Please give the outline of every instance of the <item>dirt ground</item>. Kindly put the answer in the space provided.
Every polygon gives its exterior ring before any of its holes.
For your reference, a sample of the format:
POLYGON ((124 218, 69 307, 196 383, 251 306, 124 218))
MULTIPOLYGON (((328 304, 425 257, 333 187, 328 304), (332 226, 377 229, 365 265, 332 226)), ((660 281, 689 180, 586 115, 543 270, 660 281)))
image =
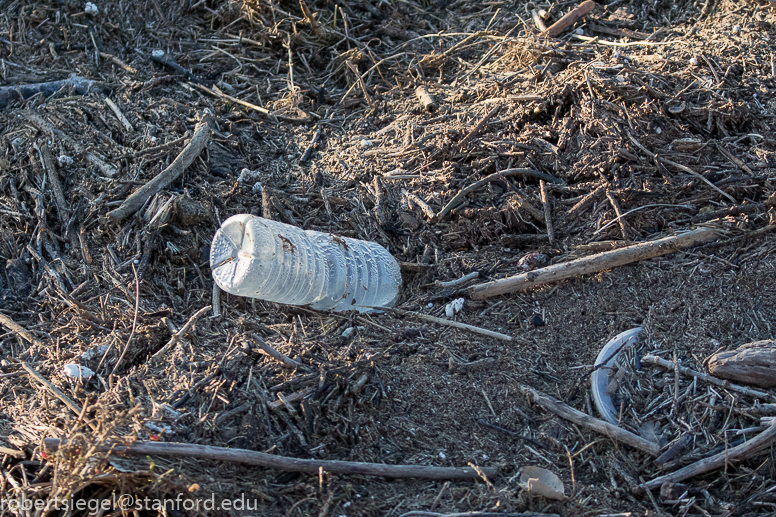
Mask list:
MULTIPOLYGON (((554 38, 541 35, 534 17, 550 26, 578 2, 359 0, 340 5, 326 0, 165 0, 84 2, 0 0, 0 314, 0 498, 7 502, 131 497, 250 500, 254 509, 141 511, 134 515, 441 515, 472 512, 596 515, 747 516, 776 514, 776 464, 770 448, 662 491, 644 492, 638 485, 755 437, 774 391, 761 398, 704 383, 636 360, 649 353, 705 373, 709 354, 773 336, 776 323, 776 170, 774 45, 776 16, 770 2, 622 0, 596 5, 592 13, 554 38), (396 313, 324 313, 214 292, 208 248, 219 223, 239 212, 261 215, 308 229, 379 242, 399 260, 404 281, 398 308, 444 318, 448 302, 466 299, 456 321, 512 336, 510 342, 396 313), (410 465, 498 468, 488 479, 446 481, 288 472, 192 457, 111 456, 96 447, 140 440, 240 448, 288 457, 410 465), (667 463, 556 416, 527 399, 525 385, 596 417, 588 380, 598 352, 615 334, 641 326, 645 337, 631 356, 618 394, 622 427, 656 442, 664 451, 685 435, 691 440, 667 463), (718 239, 681 252, 508 295, 473 301, 466 286, 701 227, 715 228, 718 239), (178 157, 200 121, 208 123, 213 137, 186 171, 126 218, 107 216, 178 157), (566 500, 551 500, 520 488, 519 471, 531 464, 551 470, 564 482, 566 500), (20 87, 74 76, 95 82, 87 90, 69 84, 20 99, 20 87), (254 334, 302 365, 291 370, 259 350, 254 334), (63 374, 67 363, 88 367, 97 374, 83 383, 63 374), (479 278, 454 287, 439 285, 474 272, 479 278), (487 181, 447 206, 465 187, 498 172, 487 181), (46 437, 67 440, 57 452, 42 446, 46 437), (415 92, 424 86, 434 104, 424 108, 415 92), (208 306, 187 332, 172 340, 196 312, 208 306)), ((29 511, 0 506, 0 515, 66 515, 66 510, 29 511)), ((92 514, 121 515, 115 507, 92 514)))

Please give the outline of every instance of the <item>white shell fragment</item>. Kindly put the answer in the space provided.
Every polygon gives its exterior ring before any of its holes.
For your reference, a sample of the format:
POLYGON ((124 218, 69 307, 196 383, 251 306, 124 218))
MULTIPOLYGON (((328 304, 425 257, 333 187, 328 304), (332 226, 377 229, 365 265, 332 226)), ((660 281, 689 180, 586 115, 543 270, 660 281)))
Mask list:
POLYGON ((160 58, 164 56, 165 54, 166 53, 162 50, 157 49, 152 51, 152 57, 156 58, 160 58))
POLYGON ((522 469, 520 476, 519 484, 522 488, 535 495, 543 496, 548 499, 561 500, 566 500, 564 484, 558 476, 546 469, 535 466, 527 466, 522 469))
POLYGON ((618 413, 615 409, 610 396, 607 392, 607 388, 609 383, 609 372, 617 357, 621 351, 627 347, 633 346, 638 340, 643 329, 638 327, 624 332, 616 336, 605 345, 599 353, 594 366, 597 368, 591 376, 591 389, 594 402, 598 411, 602 417, 612 424, 618 425, 618 413))
POLYGON ((63 371, 66 376, 72 378, 78 378, 86 380, 93 376, 95 372, 87 367, 82 366, 75 364, 68 364, 63 367, 63 371))
POLYGON ((94 3, 90 2, 86 2, 84 9, 84 11, 88 14, 98 14, 99 11, 97 6, 94 3))
POLYGON ((359 144, 363 147, 368 147, 372 146, 372 142, 370 140, 366 139, 362 139, 359 144))
POLYGON ((446 305, 445 310, 446 315, 448 318, 452 318, 458 313, 462 310, 464 303, 464 298, 457 298, 451 302, 446 305))

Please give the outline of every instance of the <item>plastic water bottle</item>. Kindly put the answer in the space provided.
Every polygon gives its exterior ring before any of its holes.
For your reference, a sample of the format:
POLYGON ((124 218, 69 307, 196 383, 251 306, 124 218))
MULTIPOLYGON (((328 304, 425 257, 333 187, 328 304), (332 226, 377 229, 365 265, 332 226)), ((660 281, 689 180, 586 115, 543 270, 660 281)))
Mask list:
POLYGON ((214 280, 222 290, 235 295, 257 298, 290 305, 310 305, 313 309, 341 311, 351 310, 366 311, 371 307, 390 307, 398 300, 401 277, 399 265, 386 249, 375 243, 308 230, 247 214, 241 214, 228 218, 216 233, 211 246, 210 263, 214 280))

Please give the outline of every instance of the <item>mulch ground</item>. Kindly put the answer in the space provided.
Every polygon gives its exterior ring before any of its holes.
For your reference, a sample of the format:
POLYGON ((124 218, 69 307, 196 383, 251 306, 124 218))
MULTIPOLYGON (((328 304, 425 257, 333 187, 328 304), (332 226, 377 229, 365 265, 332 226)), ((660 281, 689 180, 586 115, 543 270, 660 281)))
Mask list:
POLYGON ((0 3, 0 305, 0 490, 4 501, 132 497, 247 498, 261 503, 250 515, 433 515, 460 512, 540 512, 564 515, 774 515, 775 460, 768 450, 648 495, 637 485, 747 440, 760 432, 763 400, 635 361, 647 352, 703 372, 709 354, 773 336, 776 323, 776 197, 775 15, 769 2, 627 0, 598 5, 584 19, 553 38, 541 36, 535 18, 551 26, 577 2, 361 0, 340 5, 327 1, 108 0, 94 3, 17 1, 0 3), (246 212, 309 229, 378 242, 402 265, 403 283, 398 308, 445 318, 448 302, 466 299, 455 320, 514 337, 509 342, 395 313, 325 313, 217 293, 210 274, 209 245, 221 221, 246 212), (487 480, 439 481, 285 472, 233 463, 187 458, 112 456, 91 447, 140 440, 241 448, 289 457, 415 465, 498 467, 498 475, 487 480), (656 466, 653 457, 550 414, 528 400, 520 388, 529 385, 595 417, 588 374, 602 345, 622 331, 641 326, 646 331, 617 393, 622 427, 667 447, 691 435, 672 461, 656 466), (702 226, 716 229, 719 239, 696 248, 588 276, 483 300, 471 300, 465 287, 702 226), (213 130, 208 146, 184 172, 131 215, 118 221, 106 215, 173 162, 202 120, 213 130), (568 500, 554 501, 528 492, 517 483, 522 466, 546 467, 562 479, 568 500), (90 81, 87 93, 78 80, 20 99, 20 87, 72 77, 90 81), (290 369, 259 350, 254 334, 302 365, 290 369), (64 375, 65 364, 80 364, 96 372, 86 383, 64 375), (68 440, 56 453, 41 447, 46 437, 68 440), (474 272, 479 278, 453 287, 439 285, 474 272), (186 332, 179 333, 193 314, 211 305, 186 332), (424 87, 433 104, 420 104, 417 87, 424 87), (465 188, 491 175, 489 181, 455 199, 465 188))

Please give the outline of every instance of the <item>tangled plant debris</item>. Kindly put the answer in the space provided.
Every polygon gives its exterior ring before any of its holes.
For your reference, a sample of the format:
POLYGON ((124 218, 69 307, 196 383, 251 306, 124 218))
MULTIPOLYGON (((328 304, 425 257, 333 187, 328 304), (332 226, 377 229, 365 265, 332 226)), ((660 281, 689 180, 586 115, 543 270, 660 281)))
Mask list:
POLYGON ((774 337, 776 219, 774 16, 772 4, 758 0, 577 2, 372 1, 254 0, 52 2, 11 0, 0 11, 0 468, 2 501, 163 497, 256 499, 265 515, 440 515, 480 512, 574 515, 765 515, 774 505, 772 389, 735 384, 709 375, 706 358, 774 337), (327 313, 227 295, 213 285, 208 262, 210 241, 224 219, 243 212, 312 230, 376 242, 390 251, 402 267, 403 291, 395 308, 376 313, 327 313), (588 392, 597 352, 611 338, 633 327, 643 327, 643 339, 606 376, 618 424, 597 420, 588 392), (601 259, 700 233, 706 236, 685 247, 556 277, 546 273, 601 259), (554 500, 520 487, 526 466, 553 472, 554 500), (393 472, 443 472, 442 478, 386 480, 378 466, 393 472), (488 285, 512 284, 519 277, 531 285, 479 297, 488 285), (465 298, 464 309, 446 318, 447 305, 465 298), (277 461, 258 465, 234 461, 235 456, 277 461), (305 469, 265 468, 301 460, 305 469), (195 454, 164 455, 177 446, 195 454))

